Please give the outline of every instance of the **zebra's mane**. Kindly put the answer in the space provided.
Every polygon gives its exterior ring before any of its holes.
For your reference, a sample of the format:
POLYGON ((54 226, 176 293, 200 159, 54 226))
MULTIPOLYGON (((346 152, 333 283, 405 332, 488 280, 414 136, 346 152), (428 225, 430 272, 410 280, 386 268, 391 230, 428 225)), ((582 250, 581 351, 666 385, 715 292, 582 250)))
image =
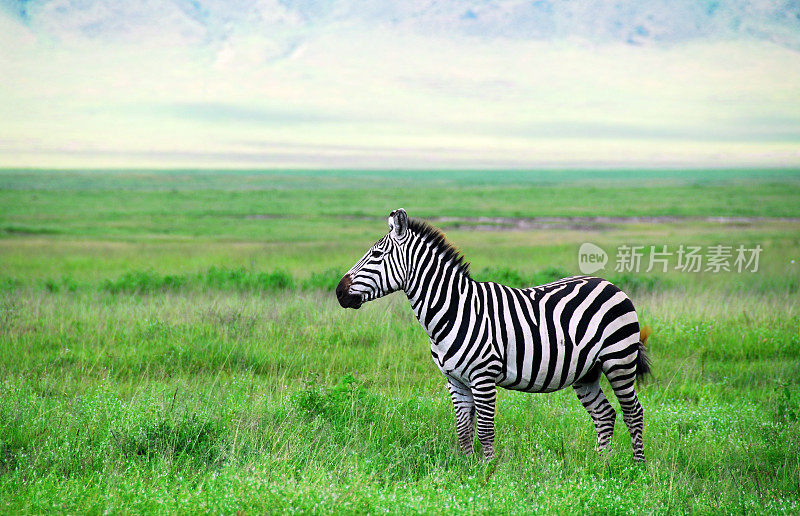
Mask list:
POLYGON ((439 229, 427 222, 420 219, 410 218, 408 224, 409 230, 420 237, 434 248, 437 249, 445 262, 451 261, 456 267, 458 271, 470 277, 469 269, 470 265, 465 259, 463 255, 454 245, 447 240, 445 234, 439 229))

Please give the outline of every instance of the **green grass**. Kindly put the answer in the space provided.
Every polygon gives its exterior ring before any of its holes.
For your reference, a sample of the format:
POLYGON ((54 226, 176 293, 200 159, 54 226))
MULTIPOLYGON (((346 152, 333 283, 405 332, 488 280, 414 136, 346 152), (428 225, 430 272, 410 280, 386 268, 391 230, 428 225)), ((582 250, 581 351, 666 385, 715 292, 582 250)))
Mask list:
POLYGON ((599 171, 485 173, 242 172, 134 171, 97 172, 1 171, 0 184, 0 513, 198 512, 435 513, 797 513, 800 508, 800 223, 793 220, 755 220, 735 225, 703 220, 707 216, 799 217, 800 182, 796 171, 679 171, 639 172, 599 171), (606 273, 630 293, 642 320, 655 330, 648 343, 655 374, 638 388, 645 413, 646 466, 632 463, 627 429, 619 417, 610 456, 595 455, 593 424, 571 390, 539 395, 500 391, 497 420, 498 459, 489 464, 459 455, 445 381, 430 359, 429 342, 400 293, 350 312, 340 309, 329 291, 341 275, 385 230, 385 215, 401 205, 413 216, 670 215, 685 217, 660 223, 611 224, 602 228, 482 232, 450 227, 448 234, 472 261, 475 278, 521 285, 539 283, 577 272, 577 247, 587 240, 609 249, 621 244, 762 244, 762 267, 756 274, 606 273))
POLYGON ((354 510, 511 512, 521 506, 556 512, 628 512, 796 510, 800 485, 800 423, 798 419, 800 341, 796 300, 788 298, 730 298, 735 311, 714 308, 714 297, 697 300, 688 308, 676 294, 645 295, 635 300, 655 330, 650 348, 655 368, 654 379, 639 389, 646 412, 647 466, 631 463, 629 439, 620 420, 610 457, 595 456, 592 423, 570 390, 542 396, 501 392, 498 415, 499 460, 490 465, 458 455, 445 383, 430 362, 424 336, 400 298, 383 301, 356 312, 343 312, 328 296, 284 294, 262 299, 243 294, 150 295, 132 300, 103 294, 45 293, 28 290, 2 306, 8 335, 1 365, 5 377, 0 405, 1 483, 5 510, 39 512, 54 508, 70 512, 114 510, 271 510, 290 507, 328 512, 354 510))

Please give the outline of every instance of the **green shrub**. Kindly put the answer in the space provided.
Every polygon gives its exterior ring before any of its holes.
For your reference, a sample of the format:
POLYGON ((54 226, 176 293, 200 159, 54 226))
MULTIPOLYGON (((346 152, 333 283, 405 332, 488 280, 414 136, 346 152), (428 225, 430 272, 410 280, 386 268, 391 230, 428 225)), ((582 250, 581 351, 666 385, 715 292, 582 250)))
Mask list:
POLYGON ((300 283, 303 290, 317 290, 334 291, 344 274, 341 270, 335 269, 328 269, 319 273, 316 272, 312 273, 310 277, 300 283))
POLYGON ((61 280, 56 280, 51 278, 44 280, 44 286, 47 291, 55 293, 59 292, 63 289, 69 292, 74 292, 78 290, 78 283, 74 279, 69 276, 62 276, 61 280))
POLYGON ((19 288, 23 285, 22 281, 18 280, 18 279, 7 276, 0 276, 0 290, 5 291, 15 290, 19 288))
POLYGON ((242 267, 234 269, 213 266, 205 272, 197 275, 198 282, 208 287, 223 290, 237 290, 241 291, 252 290, 284 290, 294 288, 295 282, 290 273, 280 270, 269 272, 259 272, 249 271, 242 267))
POLYGON ((562 269, 554 267, 548 267, 535 273, 531 281, 536 285, 548 283, 574 275, 562 269))
POLYGON ((346 373, 334 387, 325 387, 320 385, 316 378, 306 380, 304 389, 297 391, 291 398, 292 405, 300 413, 312 418, 321 417, 329 421, 347 419, 352 417, 353 410, 356 405, 364 407, 367 396, 367 392, 362 385, 358 384, 352 375, 346 373))
POLYGON ((481 281, 489 281, 513 287, 521 288, 531 286, 529 279, 524 276, 517 270, 506 267, 495 267, 493 268, 485 268, 473 275, 476 280, 481 281))
POLYGON ((118 293, 122 292, 131 293, 150 293, 163 290, 179 288, 187 284, 187 279, 185 276, 165 275, 163 276, 151 271, 134 271, 126 273, 116 280, 105 280, 102 285, 103 289, 112 293, 118 293))
POLYGON ((571 276, 571 274, 561 269, 553 267, 549 267, 530 275, 524 274, 517 270, 506 267, 499 267, 495 268, 485 268, 473 275, 477 281, 490 281, 517 288, 526 288, 551 282, 562 278, 571 276))
POLYGON ((205 462, 213 462, 220 457, 221 447, 225 430, 220 422, 211 420, 200 420, 197 416, 193 415, 177 421, 171 421, 167 419, 145 423, 137 428, 114 432, 123 452, 128 455, 144 456, 149 459, 160 457, 167 457, 173 459, 193 459, 205 462))
POLYGON ((255 288, 263 290, 284 290, 293 289, 295 286, 295 282, 291 274, 285 271, 277 270, 278 271, 257 273, 255 276, 255 288))
POLYGON ((660 290, 669 285, 669 281, 665 278, 659 276, 639 274, 624 273, 622 274, 608 276, 606 279, 624 291, 628 292, 633 291, 651 291, 660 290))

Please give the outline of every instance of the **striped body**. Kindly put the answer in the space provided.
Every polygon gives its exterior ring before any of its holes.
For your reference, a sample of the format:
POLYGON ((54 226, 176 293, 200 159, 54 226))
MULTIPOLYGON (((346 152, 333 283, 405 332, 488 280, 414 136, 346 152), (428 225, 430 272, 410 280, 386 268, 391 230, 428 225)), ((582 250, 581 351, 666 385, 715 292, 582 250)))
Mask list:
POLYGON ((456 416, 456 427, 462 452, 471 453, 476 425, 478 437, 487 460, 494 456, 494 418, 497 387, 529 392, 550 392, 572 386, 594 422, 598 434, 597 449, 602 451, 610 445, 616 414, 598 384, 601 373, 606 375, 620 403, 631 436, 635 460, 643 460, 643 411, 634 391, 634 378, 649 371, 636 313, 630 299, 620 290, 606 280, 585 276, 573 277, 526 289, 518 289, 491 282, 477 282, 470 277, 467 264, 438 230, 421 221, 409 220, 403 210, 396 210, 389 217, 390 233, 376 243, 345 275, 335 291, 342 307, 357 309, 364 303, 398 290, 404 290, 418 320, 429 336, 433 360, 446 377, 456 416))
POLYGON ((446 324, 446 311, 453 308, 444 304, 439 311, 429 310, 422 302, 414 312, 431 338, 431 350, 435 363, 446 376, 467 383, 475 376, 490 373, 497 385, 509 389, 530 392, 551 392, 570 386, 591 372, 602 352, 608 355, 619 349, 638 344, 639 326, 633 305, 624 293, 607 281, 597 278, 578 276, 527 289, 517 289, 490 282, 462 282, 462 289, 454 304, 461 316, 457 322, 446 324), (609 342, 616 343, 615 347, 602 347, 609 342))

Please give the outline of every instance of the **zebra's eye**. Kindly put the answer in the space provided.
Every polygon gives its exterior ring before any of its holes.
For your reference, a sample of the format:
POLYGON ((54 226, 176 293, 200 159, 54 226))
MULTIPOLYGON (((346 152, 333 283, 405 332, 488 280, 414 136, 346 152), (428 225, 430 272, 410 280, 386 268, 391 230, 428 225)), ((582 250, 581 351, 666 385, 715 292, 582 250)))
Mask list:
POLYGON ((381 257, 383 253, 377 249, 372 251, 371 256, 375 258, 381 257))

